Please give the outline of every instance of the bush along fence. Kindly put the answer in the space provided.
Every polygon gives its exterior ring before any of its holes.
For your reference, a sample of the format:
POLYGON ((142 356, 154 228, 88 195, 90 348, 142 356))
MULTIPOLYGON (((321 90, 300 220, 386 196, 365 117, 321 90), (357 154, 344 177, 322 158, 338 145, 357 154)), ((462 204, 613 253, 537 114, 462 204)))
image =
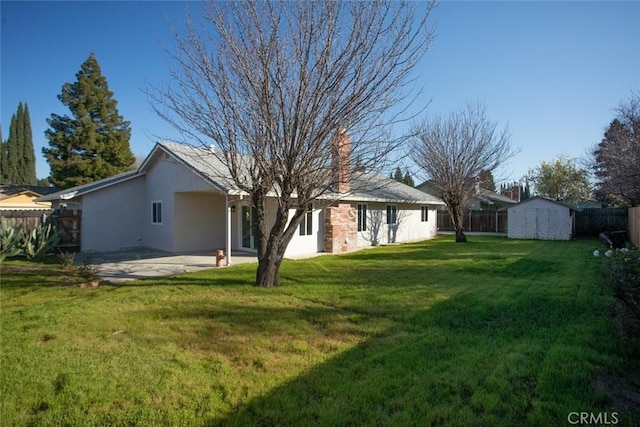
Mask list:
POLYGON ((81 221, 82 215, 80 210, 74 210, 60 209, 52 210, 48 210, 10 210, 0 211, 0 217, 12 224, 20 226, 20 231, 24 233, 30 233, 39 228, 50 224, 57 233, 60 239, 56 246, 58 249, 66 251, 80 251, 80 239, 81 221))

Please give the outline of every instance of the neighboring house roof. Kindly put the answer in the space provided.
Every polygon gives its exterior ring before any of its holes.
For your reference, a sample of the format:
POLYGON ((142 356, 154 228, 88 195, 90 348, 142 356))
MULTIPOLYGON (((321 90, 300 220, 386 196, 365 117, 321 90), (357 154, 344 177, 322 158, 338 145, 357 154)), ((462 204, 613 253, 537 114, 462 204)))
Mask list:
POLYGON ((507 205, 513 205, 519 202, 510 198, 482 188, 480 188, 476 197, 479 201, 490 204, 507 205))
MULTIPOLYGON (((165 155, 180 163, 224 194, 235 195, 244 194, 229 175, 226 165, 220 159, 218 154, 211 149, 178 143, 162 141, 156 143, 154 148, 137 170, 128 172, 88 184, 64 190, 39 198, 38 201, 67 200, 143 175, 160 155, 165 155)), ((424 204, 444 204, 439 198, 406 185, 395 180, 371 174, 363 174, 353 178, 352 187, 354 191, 340 197, 336 194, 328 194, 322 199, 332 199, 339 198, 346 201, 359 201, 424 204)))
POLYGON ((25 185, 0 185, 0 200, 16 196, 20 194, 29 194, 39 196, 50 194, 59 190, 58 188, 54 187, 41 186, 25 185))
MULTIPOLYGON (((504 205, 514 205, 519 202, 506 196, 498 194, 492 191, 481 188, 479 188, 477 193, 475 197, 476 201, 489 204, 504 205)), ((426 181, 416 186, 416 189, 431 195, 437 198, 436 194, 436 190, 431 186, 429 181, 426 181)))
POLYGON ((38 200, 41 195, 57 191, 57 188, 42 186, 20 185, 2 185, 0 188, 0 210, 24 210, 45 209, 49 209, 51 204, 47 202, 42 202, 38 200))

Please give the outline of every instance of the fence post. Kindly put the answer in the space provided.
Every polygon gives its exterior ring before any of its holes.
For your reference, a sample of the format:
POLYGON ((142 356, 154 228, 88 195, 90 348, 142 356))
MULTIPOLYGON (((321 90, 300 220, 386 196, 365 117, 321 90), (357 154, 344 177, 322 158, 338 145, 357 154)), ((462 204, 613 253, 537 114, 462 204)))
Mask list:
POLYGON ((640 248, 640 207, 629 207, 628 210, 628 222, 629 238, 632 243, 638 248, 640 248))

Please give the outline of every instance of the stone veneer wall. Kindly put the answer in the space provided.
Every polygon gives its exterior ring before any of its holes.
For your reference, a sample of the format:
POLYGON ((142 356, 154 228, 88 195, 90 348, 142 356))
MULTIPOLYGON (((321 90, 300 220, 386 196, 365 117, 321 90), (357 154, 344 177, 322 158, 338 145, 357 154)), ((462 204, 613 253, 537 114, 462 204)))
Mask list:
POLYGON ((349 203, 340 203, 327 207, 325 210, 324 251, 331 253, 346 253, 356 250, 357 246, 357 222, 355 209, 349 203))

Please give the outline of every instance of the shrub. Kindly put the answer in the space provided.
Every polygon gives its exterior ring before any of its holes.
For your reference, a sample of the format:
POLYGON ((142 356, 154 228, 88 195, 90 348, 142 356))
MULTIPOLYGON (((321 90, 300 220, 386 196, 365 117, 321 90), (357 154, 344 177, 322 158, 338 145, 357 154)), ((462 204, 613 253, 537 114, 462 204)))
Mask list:
POLYGON ((617 312, 622 350, 630 360, 637 360, 640 356, 640 251, 636 249, 632 250, 622 248, 612 252, 608 259, 609 263, 606 278, 607 283, 612 287, 614 294, 620 303, 617 312))
POLYGON ((55 247, 60 240, 60 237, 55 229, 50 224, 46 226, 40 225, 36 228, 26 235, 24 242, 24 254, 31 260, 39 260, 53 251, 55 247))
POLYGON ((631 250, 624 248, 614 252, 610 259, 610 264, 607 276, 608 281, 611 285, 617 298, 618 298, 632 311, 637 318, 640 318, 640 251, 636 249, 631 250))
POLYGON ((22 252, 24 236, 21 225, 17 224, 13 221, 3 217, 0 217, 0 263, 7 257, 16 256, 22 252))

